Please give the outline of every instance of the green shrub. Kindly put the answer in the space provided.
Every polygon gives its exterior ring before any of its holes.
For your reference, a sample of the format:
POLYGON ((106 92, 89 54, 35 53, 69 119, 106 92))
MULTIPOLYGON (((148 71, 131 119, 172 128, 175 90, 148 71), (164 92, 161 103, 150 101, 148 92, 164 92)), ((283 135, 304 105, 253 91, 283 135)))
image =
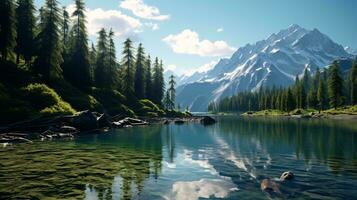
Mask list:
POLYGON ((141 108, 137 110, 140 115, 147 116, 153 116, 155 117, 160 116, 164 116, 166 114, 164 110, 161 109, 155 104, 149 100, 147 99, 143 99, 139 101, 140 105, 141 108), (153 113, 156 113, 154 116, 153 113))
POLYGON ((66 81, 64 80, 58 80, 51 83, 50 86, 55 89, 55 90, 63 99, 65 101, 71 104, 72 107, 77 110, 89 110, 101 112, 103 111, 103 105, 94 97, 74 87, 66 81))
POLYGON ((74 114, 76 111, 72 108, 70 104, 62 100, 61 98, 55 91, 44 84, 31 84, 26 87, 22 89, 23 93, 23 99, 27 101, 34 110, 39 111, 39 113, 47 115, 64 114, 74 114))
POLYGON ((122 114, 131 116, 135 116, 135 112, 125 105, 126 98, 118 91, 117 90, 107 89, 92 88, 92 95, 103 105, 104 109, 108 114, 113 115, 122 114))

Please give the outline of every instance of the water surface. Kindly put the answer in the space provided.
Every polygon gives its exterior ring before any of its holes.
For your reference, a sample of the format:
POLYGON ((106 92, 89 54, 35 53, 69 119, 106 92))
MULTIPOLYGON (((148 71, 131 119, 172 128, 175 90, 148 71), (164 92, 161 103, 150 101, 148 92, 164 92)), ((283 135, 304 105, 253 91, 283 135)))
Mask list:
POLYGON ((173 125, 156 125, 138 128, 112 130, 106 133, 85 135, 72 140, 67 140, 14 145, 0 148, 0 199, 182 199, 186 200, 205 199, 259 199, 276 198, 299 199, 357 199, 357 121, 307 120, 268 118, 219 117, 219 123, 212 126, 203 126, 199 124, 173 125), (288 170, 293 171, 296 176, 295 180, 287 185, 282 186, 282 195, 278 197, 263 193, 260 189, 260 181, 266 178, 278 179, 281 173, 288 170))

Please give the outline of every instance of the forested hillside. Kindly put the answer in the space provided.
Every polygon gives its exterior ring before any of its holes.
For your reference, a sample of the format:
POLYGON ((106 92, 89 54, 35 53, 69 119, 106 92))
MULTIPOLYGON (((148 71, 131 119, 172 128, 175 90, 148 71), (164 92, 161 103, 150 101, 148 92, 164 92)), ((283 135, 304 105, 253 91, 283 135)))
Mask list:
MULTIPOLYGON (((104 27, 100 30, 96 44, 89 44, 88 35, 86 26, 85 5, 83 0, 75 0, 75 9, 73 13, 68 13, 65 7, 61 8, 57 0, 46 0, 45 4, 37 11, 32 0, 1 0, 0 5, 0 107, 1 112, 0 122, 5 123, 47 115, 72 114, 81 110, 88 110, 103 112, 113 115, 119 114, 131 116, 135 115, 146 116, 164 116, 167 111, 162 104, 165 91, 165 86, 163 74, 163 62, 157 56, 154 60, 146 53, 142 44, 138 44, 138 49, 134 48, 133 42, 128 38, 123 44, 121 58, 117 58, 116 47, 114 40, 115 34, 110 27, 104 27)), ((169 101, 174 104, 174 99, 170 96, 169 101)), ((169 111, 169 113, 181 113, 169 111)))
MULTIPOLYGON (((294 85, 287 88, 262 88, 257 92, 245 92, 239 93, 231 97, 226 98, 216 103, 211 103, 209 106, 209 110, 215 112, 238 112, 267 110, 271 109, 288 112, 298 109, 313 109, 321 111, 328 109, 335 109, 342 107, 357 105, 357 61, 345 63, 347 62, 343 60, 333 62, 329 67, 321 72, 318 69, 312 77, 306 69, 302 77, 297 77, 294 85), (346 70, 344 65, 349 65, 346 72, 346 70)), ((356 107, 350 107, 353 112, 357 112, 356 107)))

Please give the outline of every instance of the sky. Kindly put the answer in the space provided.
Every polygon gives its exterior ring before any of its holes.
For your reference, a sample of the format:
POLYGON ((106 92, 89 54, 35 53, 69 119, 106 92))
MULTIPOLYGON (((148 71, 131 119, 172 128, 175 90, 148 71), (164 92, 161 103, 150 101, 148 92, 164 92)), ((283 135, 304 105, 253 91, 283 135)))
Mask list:
MULTIPOLYGON (((249 43, 253 43, 266 38, 273 33, 276 33, 292 24, 296 24, 308 29, 316 28, 339 44, 357 49, 357 0, 351 0, 99 0, 85 0, 87 11, 87 26, 91 42, 96 42, 97 32, 103 27, 108 29, 112 28, 116 34, 115 40, 119 60, 123 41, 129 37, 133 40, 136 47, 141 42, 152 58, 157 56, 163 60, 165 69, 173 70, 177 74, 191 74, 196 71, 204 71, 210 69, 223 57, 230 57, 236 49, 249 43)), ((73 10, 73 0, 59 0, 61 6, 66 6, 69 11, 73 10)), ((37 8, 44 4, 45 0, 34 0, 37 8)))

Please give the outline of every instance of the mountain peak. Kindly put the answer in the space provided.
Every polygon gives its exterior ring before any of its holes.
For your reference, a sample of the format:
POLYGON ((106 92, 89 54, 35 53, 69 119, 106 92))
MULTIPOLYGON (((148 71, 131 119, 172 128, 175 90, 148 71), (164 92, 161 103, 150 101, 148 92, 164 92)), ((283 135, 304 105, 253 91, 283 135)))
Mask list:
POLYGON ((302 27, 301 27, 297 24, 293 24, 289 25, 288 29, 293 30, 302 29, 302 27))
POLYGON ((254 91, 261 87, 285 87, 293 84, 297 74, 302 74, 306 68, 312 73, 318 69, 326 66, 336 59, 344 57, 350 56, 341 45, 337 44, 326 35, 322 33, 316 28, 311 30, 303 28, 296 24, 292 24, 287 28, 273 34, 266 39, 255 43, 247 45, 238 49, 229 60, 223 59, 218 62, 212 69, 198 75, 197 74, 187 78, 186 84, 178 88, 177 101, 182 105, 188 106, 195 111, 205 111, 208 103, 237 93, 243 91, 254 91), (205 99, 204 103, 201 99, 205 99), (192 91, 198 91, 193 93, 192 91))

